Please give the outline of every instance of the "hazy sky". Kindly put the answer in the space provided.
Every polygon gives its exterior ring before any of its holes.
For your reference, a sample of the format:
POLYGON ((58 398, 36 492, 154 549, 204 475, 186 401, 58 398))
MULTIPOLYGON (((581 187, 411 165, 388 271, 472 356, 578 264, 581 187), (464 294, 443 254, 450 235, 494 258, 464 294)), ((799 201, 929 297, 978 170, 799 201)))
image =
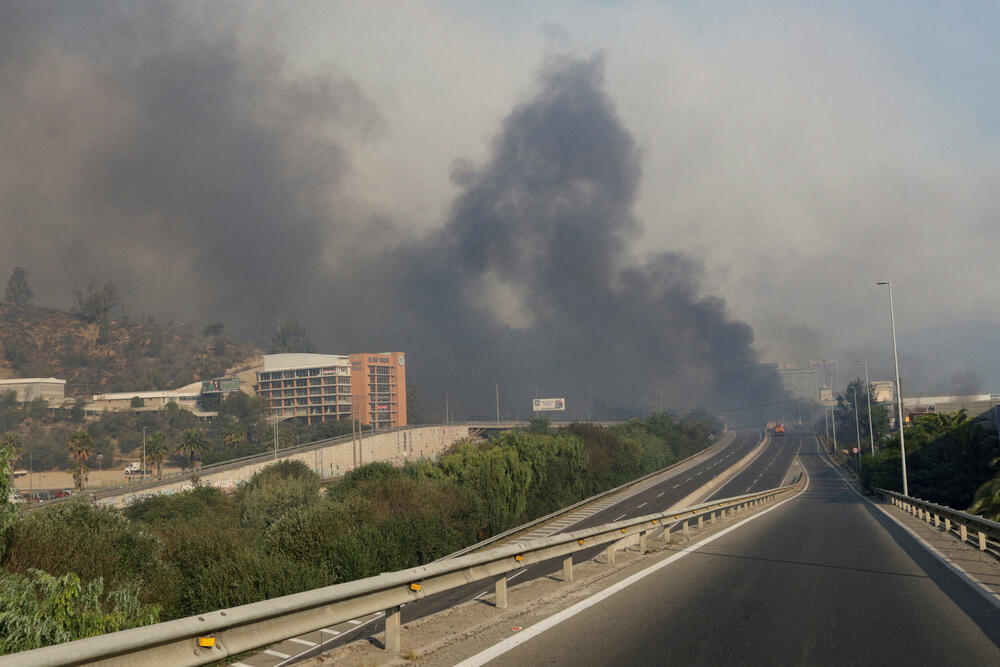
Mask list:
MULTIPOLYGON (((118 281, 131 313, 202 324, 221 309, 231 331, 264 339, 277 310, 303 321, 324 345, 351 345, 366 339, 391 348, 398 338, 370 330, 392 316, 386 283, 367 295, 352 281, 385 261, 387 275, 424 286, 452 278, 473 284, 459 296, 482 304, 513 333, 544 331, 542 311, 566 306, 534 297, 554 274, 525 277, 520 263, 486 259, 475 275, 416 275, 413 257, 453 264, 469 256, 460 239, 483 234, 481 212, 527 187, 502 175, 527 166, 517 142, 539 135, 518 114, 559 120, 560 80, 588 99, 620 155, 608 159, 615 176, 565 162, 580 159, 567 149, 551 162, 565 168, 557 188, 527 200, 558 229, 560 215, 587 215, 589 209, 549 211, 583 181, 620 200, 608 213, 617 221, 587 248, 612 265, 610 302, 634 274, 712 315, 705 331, 747 322, 760 359, 800 361, 836 357, 845 375, 866 358, 877 376, 890 372, 888 299, 876 280, 893 280, 904 380, 920 391, 1000 389, 1000 303, 993 293, 997 272, 1000 57, 996 3, 562 2, 23 3, 0 0, 0 273, 19 263, 29 269, 39 303, 66 306, 72 286, 89 277, 118 281), (591 63, 577 85, 561 80, 580 63, 591 63), (372 335, 346 321, 345 303, 372 335), (458 240, 435 260, 433 246, 458 240), (253 313, 244 298, 248 291, 259 297, 253 313)), ((721 365, 746 362, 741 331, 724 348, 721 365)), ((440 334, 410 312, 414 344, 440 334)), ((571 121, 587 150, 604 150, 588 133, 589 119, 571 121)), ((568 252, 555 232, 536 241, 552 252, 568 252)), ((487 347, 500 345, 495 331, 480 338, 487 347)))

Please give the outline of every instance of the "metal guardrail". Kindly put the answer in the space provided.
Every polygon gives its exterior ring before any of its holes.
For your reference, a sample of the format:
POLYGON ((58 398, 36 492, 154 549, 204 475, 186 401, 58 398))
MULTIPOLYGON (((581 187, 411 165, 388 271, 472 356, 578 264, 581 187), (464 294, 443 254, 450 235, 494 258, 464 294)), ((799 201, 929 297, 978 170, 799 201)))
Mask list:
POLYGON ((400 651, 400 610, 403 605, 483 579, 495 578, 497 608, 506 607, 507 573, 535 563, 562 556, 564 581, 572 582, 573 553, 603 545, 608 562, 614 562, 614 552, 637 539, 640 551, 645 551, 649 539, 660 533, 670 540, 670 527, 680 524, 686 534, 692 521, 713 523, 718 517, 736 515, 792 491, 797 485, 788 486, 706 503, 681 510, 657 513, 523 543, 518 543, 404 570, 158 624, 126 630, 0 657, 0 666, 36 667, 99 662, 110 665, 198 665, 217 661, 371 613, 386 611, 386 650, 400 651))
POLYGON ((545 523, 587 505, 631 487, 690 462, 697 458, 705 455, 724 443, 728 445, 735 437, 735 432, 730 431, 716 442, 702 450, 669 466, 645 475, 611 489, 600 492, 573 504, 532 520, 457 551, 438 559, 439 560, 449 559, 472 552, 516 534, 545 523))
POLYGON ((947 507, 880 488, 874 488, 873 491, 891 501, 893 505, 938 528, 943 524, 944 530, 964 543, 972 544, 982 550, 1000 558, 1000 523, 947 507), (970 531, 975 533, 975 541, 971 540, 969 536, 970 531))

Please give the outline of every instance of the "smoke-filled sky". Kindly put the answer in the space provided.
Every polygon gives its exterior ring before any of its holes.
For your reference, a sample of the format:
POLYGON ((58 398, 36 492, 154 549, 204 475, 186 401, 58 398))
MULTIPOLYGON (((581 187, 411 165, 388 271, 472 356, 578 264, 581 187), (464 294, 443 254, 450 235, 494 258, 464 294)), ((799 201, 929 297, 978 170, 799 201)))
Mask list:
POLYGON ((875 380, 891 373, 887 295, 876 280, 893 280, 903 380, 912 392, 1000 390, 999 302, 992 294, 997 268, 1000 45, 995 38, 1000 11, 991 3, 755 3, 585 2, 581 3, 327 2, 0 2, 0 275, 25 265, 40 304, 66 308, 73 287, 89 279, 117 281, 129 314, 200 325, 221 319, 230 334, 266 341, 279 314, 303 321, 324 352, 402 348, 423 402, 433 410, 445 391, 457 411, 490 415, 497 383, 504 413, 524 414, 531 396, 567 396, 583 415, 599 400, 609 407, 724 406, 769 401, 769 384, 754 371, 757 361, 838 359, 843 379, 868 360, 875 380))

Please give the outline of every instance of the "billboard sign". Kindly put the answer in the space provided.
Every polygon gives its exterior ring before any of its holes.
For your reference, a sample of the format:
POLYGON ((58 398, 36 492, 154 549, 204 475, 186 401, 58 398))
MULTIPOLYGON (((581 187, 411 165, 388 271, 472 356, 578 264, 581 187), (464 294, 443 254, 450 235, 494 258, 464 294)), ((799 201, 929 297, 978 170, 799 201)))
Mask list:
POLYGON ((537 412, 542 411, 561 411, 565 410, 565 398, 549 398, 541 399, 537 398, 533 400, 533 411, 537 412))

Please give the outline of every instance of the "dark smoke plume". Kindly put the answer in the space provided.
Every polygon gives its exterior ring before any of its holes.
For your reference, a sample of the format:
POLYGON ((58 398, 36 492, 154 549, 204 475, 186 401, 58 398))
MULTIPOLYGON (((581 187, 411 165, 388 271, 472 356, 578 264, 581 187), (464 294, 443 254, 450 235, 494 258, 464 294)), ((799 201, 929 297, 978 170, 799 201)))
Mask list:
POLYGON ((57 305, 86 277, 117 280, 130 311, 194 323, 224 320, 231 332, 266 341, 279 314, 302 320, 324 352, 401 349, 408 353, 408 375, 429 412, 440 413, 445 391, 459 416, 490 416, 499 384, 502 414, 524 416, 534 395, 567 397, 571 415, 640 413, 656 407, 727 407, 774 401, 774 381, 759 370, 750 327, 728 317, 721 300, 702 294, 699 262, 677 253, 638 258, 629 251, 641 230, 631 211, 641 174, 638 151, 603 88, 602 59, 552 58, 541 70, 538 91, 507 116, 485 165, 456 167, 454 177, 461 190, 441 228, 419 238, 401 225, 356 209, 342 183, 351 165, 345 141, 377 133, 382 118, 355 81, 336 73, 306 81, 287 73, 281 54, 247 37, 231 7, 193 12, 158 3, 47 6, 33 3, 6 3, 0 11, 0 85, 7 94, 0 115, 0 137, 8 148, 0 158, 0 273, 22 263, 35 280, 39 301, 57 305))

